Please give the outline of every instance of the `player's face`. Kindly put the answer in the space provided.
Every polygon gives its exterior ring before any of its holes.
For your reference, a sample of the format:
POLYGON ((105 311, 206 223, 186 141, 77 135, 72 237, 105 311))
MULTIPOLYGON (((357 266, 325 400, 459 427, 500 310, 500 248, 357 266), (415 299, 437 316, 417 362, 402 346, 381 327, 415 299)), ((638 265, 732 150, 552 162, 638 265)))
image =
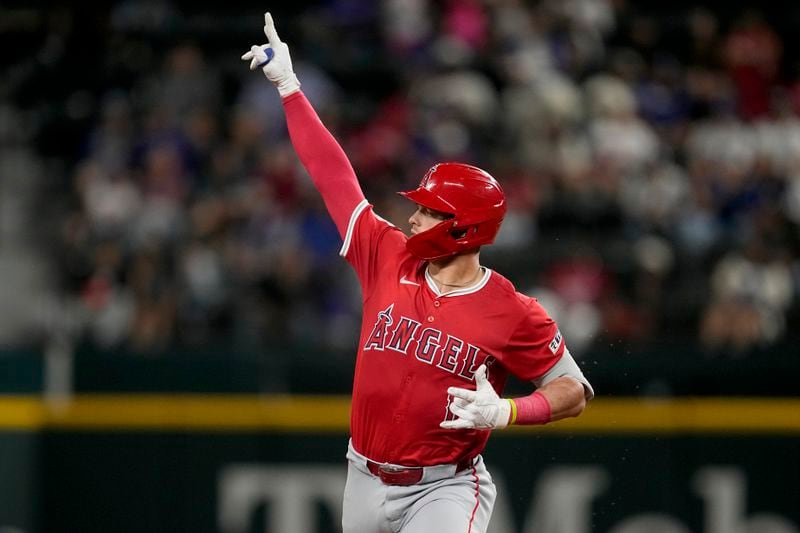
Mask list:
POLYGON ((409 219, 412 235, 425 231, 435 226, 444 220, 452 217, 452 215, 433 210, 421 205, 417 205, 417 210, 413 213, 409 219))

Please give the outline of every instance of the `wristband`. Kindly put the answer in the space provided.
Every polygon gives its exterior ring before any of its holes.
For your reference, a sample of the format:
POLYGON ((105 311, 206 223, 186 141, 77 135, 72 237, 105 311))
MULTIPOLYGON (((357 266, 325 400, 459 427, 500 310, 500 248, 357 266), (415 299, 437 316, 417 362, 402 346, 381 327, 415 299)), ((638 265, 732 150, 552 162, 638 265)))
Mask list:
POLYGON ((517 406, 514 400, 512 399, 507 399, 510 405, 510 409, 508 425, 512 425, 516 422, 517 418, 517 406))
POLYGON ((519 425, 540 425, 548 423, 551 417, 551 407, 549 402, 545 396, 536 390, 533 394, 522 398, 517 398, 512 401, 512 405, 517 409, 511 409, 516 411, 516 423, 519 425))

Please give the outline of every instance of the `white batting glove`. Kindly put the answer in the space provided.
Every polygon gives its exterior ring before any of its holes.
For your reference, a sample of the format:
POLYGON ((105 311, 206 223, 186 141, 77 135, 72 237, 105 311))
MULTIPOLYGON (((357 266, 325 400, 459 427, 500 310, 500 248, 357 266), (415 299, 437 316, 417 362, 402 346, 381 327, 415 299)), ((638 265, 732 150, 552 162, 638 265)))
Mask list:
POLYGON ((242 55, 241 60, 250 61, 250 70, 261 68, 265 76, 276 86, 282 98, 299 90, 301 84, 294 72, 288 47, 278 36, 271 14, 267 12, 265 16, 264 32, 268 40, 266 45, 253 45, 249 51, 242 55))
POLYGON ((499 397, 486 377, 486 366, 482 365, 475 371, 475 379, 478 388, 474 391, 462 388, 450 387, 447 392, 454 398, 449 407, 450 411, 458 417, 454 420, 441 422, 440 427, 447 429, 501 429, 508 425, 511 408, 509 401, 499 397))

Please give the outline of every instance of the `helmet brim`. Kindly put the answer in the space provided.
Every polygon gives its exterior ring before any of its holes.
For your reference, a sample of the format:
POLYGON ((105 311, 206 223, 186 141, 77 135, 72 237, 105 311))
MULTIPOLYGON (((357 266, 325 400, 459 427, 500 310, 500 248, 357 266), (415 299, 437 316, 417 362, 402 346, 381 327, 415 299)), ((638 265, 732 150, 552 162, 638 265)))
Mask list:
POLYGON ((457 211, 455 207, 427 189, 421 187, 414 190, 397 192, 398 194, 410 200, 415 203, 423 206, 429 209, 449 214, 455 215, 457 211))

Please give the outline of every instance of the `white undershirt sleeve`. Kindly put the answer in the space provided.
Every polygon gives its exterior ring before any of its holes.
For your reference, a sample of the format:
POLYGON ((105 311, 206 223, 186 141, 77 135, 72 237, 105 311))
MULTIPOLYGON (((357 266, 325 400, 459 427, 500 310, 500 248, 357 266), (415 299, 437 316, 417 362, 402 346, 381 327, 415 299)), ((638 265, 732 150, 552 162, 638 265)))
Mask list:
POLYGON ((558 362, 547 372, 543 376, 533 381, 537 388, 542 386, 551 381, 559 377, 566 376, 572 377, 580 382, 584 387, 586 401, 591 400, 594 396, 594 391, 591 385, 585 377, 576 362, 567 348, 565 347, 564 352, 558 362))

